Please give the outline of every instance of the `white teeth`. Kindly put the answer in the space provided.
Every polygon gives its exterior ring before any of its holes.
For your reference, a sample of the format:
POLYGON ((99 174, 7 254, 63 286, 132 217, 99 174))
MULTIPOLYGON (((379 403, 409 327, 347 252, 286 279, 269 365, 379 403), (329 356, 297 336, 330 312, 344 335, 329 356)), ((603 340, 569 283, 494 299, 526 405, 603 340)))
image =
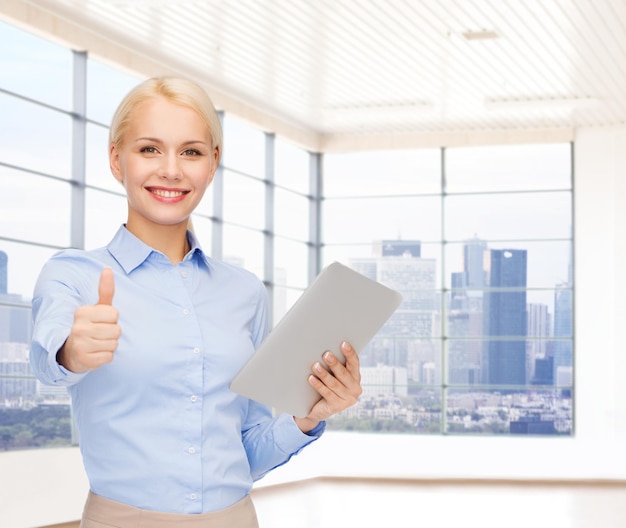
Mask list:
POLYGON ((171 198, 180 196, 184 194, 182 191, 175 191, 159 189, 153 189, 152 192, 157 195, 163 197, 167 198, 171 198))

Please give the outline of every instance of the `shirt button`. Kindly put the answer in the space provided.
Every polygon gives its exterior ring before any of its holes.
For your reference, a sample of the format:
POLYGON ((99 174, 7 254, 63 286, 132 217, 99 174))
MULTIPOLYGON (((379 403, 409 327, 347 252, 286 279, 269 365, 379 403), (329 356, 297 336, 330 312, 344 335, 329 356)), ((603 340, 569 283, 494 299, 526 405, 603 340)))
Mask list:
POLYGON ((192 395, 194 396, 191 396, 190 400, 193 402, 195 402, 199 399, 198 398, 196 395, 192 395))
POLYGON ((193 493, 191 494, 190 495, 190 499, 192 500, 196 500, 197 498, 197 494, 193 493))
POLYGON ((188 453, 193 454, 197 451, 196 450, 194 447, 190 447, 188 450, 188 453))
POLYGON ((183 313, 184 315, 188 315, 190 313, 189 309, 185 309, 187 308, 183 309, 183 313))
POLYGON ((180 275, 181 275, 182 278, 187 278, 188 274, 188 272, 186 271, 182 271, 180 275))
POLYGON ((195 354, 199 354, 200 353, 200 349, 199 347, 195 347, 193 350, 194 355, 195 354))

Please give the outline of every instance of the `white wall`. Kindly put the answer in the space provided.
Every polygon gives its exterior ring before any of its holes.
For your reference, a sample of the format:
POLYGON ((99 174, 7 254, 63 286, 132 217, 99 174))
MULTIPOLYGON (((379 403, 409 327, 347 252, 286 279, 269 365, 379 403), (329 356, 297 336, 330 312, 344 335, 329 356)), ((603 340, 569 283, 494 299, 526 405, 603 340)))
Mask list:
MULTIPOLYGON (((330 433, 290 462, 267 477, 258 485, 265 485, 297 479, 334 475, 427 478, 471 478, 626 479, 626 458, 623 454, 626 437, 626 330, 626 290, 626 127, 609 129, 584 129, 576 133, 575 178, 576 348, 576 430, 573 438, 478 438, 330 433)), ((0 527, 25 528, 79 519, 87 489, 78 449, 55 449, 0 453, 0 527)))

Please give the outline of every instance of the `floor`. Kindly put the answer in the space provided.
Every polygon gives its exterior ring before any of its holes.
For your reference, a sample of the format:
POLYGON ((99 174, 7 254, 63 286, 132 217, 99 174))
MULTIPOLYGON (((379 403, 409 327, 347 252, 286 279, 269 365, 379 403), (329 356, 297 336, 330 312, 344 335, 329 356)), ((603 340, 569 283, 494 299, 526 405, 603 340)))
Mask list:
POLYGON ((261 528, 422 527, 435 528, 467 527, 474 528, 621 528, 626 527, 626 482, 538 482, 418 481, 405 481, 377 479, 320 478, 293 484, 254 489, 253 494, 261 528))

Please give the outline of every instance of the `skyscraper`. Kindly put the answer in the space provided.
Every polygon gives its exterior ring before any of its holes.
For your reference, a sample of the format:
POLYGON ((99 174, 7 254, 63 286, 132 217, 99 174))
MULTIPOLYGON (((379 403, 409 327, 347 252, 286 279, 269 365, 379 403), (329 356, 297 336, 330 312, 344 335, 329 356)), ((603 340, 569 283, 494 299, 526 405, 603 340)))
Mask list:
POLYGON ((485 343, 483 366, 486 383, 497 385, 524 385, 526 381, 526 343, 524 338, 527 333, 526 290, 527 278, 527 251, 512 249, 492 249, 487 252, 487 279, 489 288, 484 296, 484 332, 488 339, 485 343))
POLYGON ((7 294, 8 290, 8 257, 6 252, 0 250, 0 295, 7 294))
POLYGON ((559 374, 559 370, 571 370, 573 363, 573 347, 572 343, 573 321, 573 308, 572 289, 570 284, 563 283, 556 286, 554 312, 554 337, 556 338, 554 344, 554 360, 553 364, 554 372, 553 378, 556 384, 558 379, 563 379, 559 374))
POLYGON ((387 240, 374 243, 374 257, 351 259, 350 264, 355 270, 400 292, 404 298, 400 306, 361 354, 362 366, 374 367, 380 364, 390 366, 407 368, 409 379, 419 382, 423 381, 423 364, 432 363, 437 365, 434 376, 440 382, 440 351, 433 345, 432 338, 435 324, 436 302, 436 263, 435 259, 420 258, 420 241, 387 240))

